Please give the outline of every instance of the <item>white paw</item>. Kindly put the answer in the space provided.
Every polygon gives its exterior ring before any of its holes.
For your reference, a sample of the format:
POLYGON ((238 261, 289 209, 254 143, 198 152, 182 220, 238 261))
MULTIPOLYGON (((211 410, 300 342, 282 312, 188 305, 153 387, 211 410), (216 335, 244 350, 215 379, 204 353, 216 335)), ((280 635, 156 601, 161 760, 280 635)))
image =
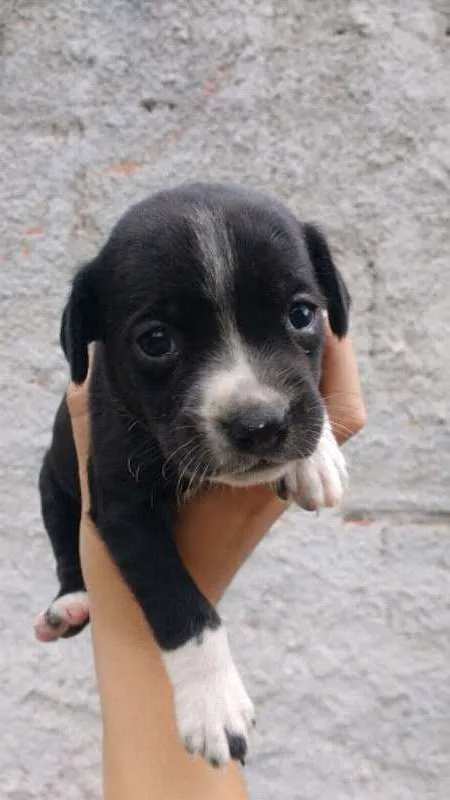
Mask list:
POLYGON ((63 595, 55 600, 45 611, 39 614, 34 623, 34 630, 37 639, 43 642, 53 641, 64 636, 70 635, 70 630, 75 629, 84 624, 89 618, 89 599, 86 591, 77 591, 63 595))
POLYGON ((311 456, 295 463, 284 479, 288 493, 294 502, 308 510, 318 510, 322 508, 338 506, 341 502, 348 482, 348 477, 345 459, 334 436, 327 416, 326 415, 321 435, 316 449, 311 456))
POLYGON ((231 655, 225 629, 221 626, 213 630, 207 628, 198 639, 194 638, 175 650, 163 652, 163 658, 172 684, 178 729, 184 745, 190 753, 202 755, 212 765, 217 767, 225 764, 232 758, 244 763, 247 750, 249 733, 254 723, 254 707, 247 694, 231 655))

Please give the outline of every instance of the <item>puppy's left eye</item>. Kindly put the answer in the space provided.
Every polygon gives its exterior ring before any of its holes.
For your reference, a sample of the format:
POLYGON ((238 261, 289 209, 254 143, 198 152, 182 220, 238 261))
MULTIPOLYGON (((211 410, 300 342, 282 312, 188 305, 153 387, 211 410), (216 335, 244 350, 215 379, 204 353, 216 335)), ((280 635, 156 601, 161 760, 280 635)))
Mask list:
POLYGON ((295 301, 291 306, 289 310, 289 319, 290 323, 295 330, 307 330, 312 326, 316 318, 317 308, 309 302, 303 301, 295 301))
POLYGON ((176 351, 176 345, 169 328, 165 325, 161 323, 153 323, 145 328, 137 335, 135 340, 138 348, 145 357, 153 359, 161 359, 174 354, 176 351))

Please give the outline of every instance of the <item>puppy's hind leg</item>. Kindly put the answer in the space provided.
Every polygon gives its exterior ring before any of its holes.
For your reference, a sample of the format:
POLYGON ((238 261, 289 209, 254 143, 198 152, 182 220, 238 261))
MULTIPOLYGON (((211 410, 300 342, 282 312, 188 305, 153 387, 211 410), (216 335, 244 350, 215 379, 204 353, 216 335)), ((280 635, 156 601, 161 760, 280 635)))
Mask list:
POLYGON ((50 462, 50 456, 46 453, 40 475, 39 484, 43 520, 51 542, 57 565, 57 574, 60 584, 60 590, 48 608, 37 616, 34 625, 35 635, 40 641, 47 642, 63 637, 67 638, 80 632, 89 621, 89 603, 82 575, 79 553, 80 500, 65 491, 55 477, 50 462))

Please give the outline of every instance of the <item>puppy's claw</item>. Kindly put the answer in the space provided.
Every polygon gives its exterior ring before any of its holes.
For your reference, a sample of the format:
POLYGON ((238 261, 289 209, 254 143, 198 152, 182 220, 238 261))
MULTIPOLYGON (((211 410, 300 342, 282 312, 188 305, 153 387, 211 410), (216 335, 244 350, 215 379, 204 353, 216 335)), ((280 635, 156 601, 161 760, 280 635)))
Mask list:
POLYGON ((227 737, 230 754, 231 759, 240 761, 241 763, 245 764, 245 757, 248 749, 246 739, 242 736, 229 734, 227 730, 227 737))
POLYGON ((275 486, 275 490, 279 498, 283 501, 287 502, 290 498, 290 491, 288 485, 287 479, 285 477, 281 477, 275 486))
POLYGON ((184 746, 186 750, 189 754, 194 755, 195 753, 195 748, 193 743, 191 737, 187 736, 184 741, 184 746))
POLYGON ((63 619, 61 615, 51 610, 51 606, 44 614, 45 621, 49 627, 55 630, 61 627, 63 623, 63 619))

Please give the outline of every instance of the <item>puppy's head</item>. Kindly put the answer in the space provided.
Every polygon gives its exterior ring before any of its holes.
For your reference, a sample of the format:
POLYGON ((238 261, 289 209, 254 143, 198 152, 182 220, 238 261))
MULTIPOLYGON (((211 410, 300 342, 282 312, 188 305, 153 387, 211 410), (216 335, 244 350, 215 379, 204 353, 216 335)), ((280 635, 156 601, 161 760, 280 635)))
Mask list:
POLYGON ((95 339, 103 342, 107 369, 113 390, 157 440, 163 457, 180 475, 241 485, 277 479, 290 462, 309 455, 317 444, 323 421, 323 409, 318 388, 327 311, 333 333, 341 337, 347 332, 349 296, 322 234, 313 225, 302 225, 282 205, 263 196, 233 187, 197 184, 159 194, 132 208, 121 220, 97 258, 78 273, 63 317, 61 339, 75 382, 83 382, 88 366, 87 344, 95 339))

